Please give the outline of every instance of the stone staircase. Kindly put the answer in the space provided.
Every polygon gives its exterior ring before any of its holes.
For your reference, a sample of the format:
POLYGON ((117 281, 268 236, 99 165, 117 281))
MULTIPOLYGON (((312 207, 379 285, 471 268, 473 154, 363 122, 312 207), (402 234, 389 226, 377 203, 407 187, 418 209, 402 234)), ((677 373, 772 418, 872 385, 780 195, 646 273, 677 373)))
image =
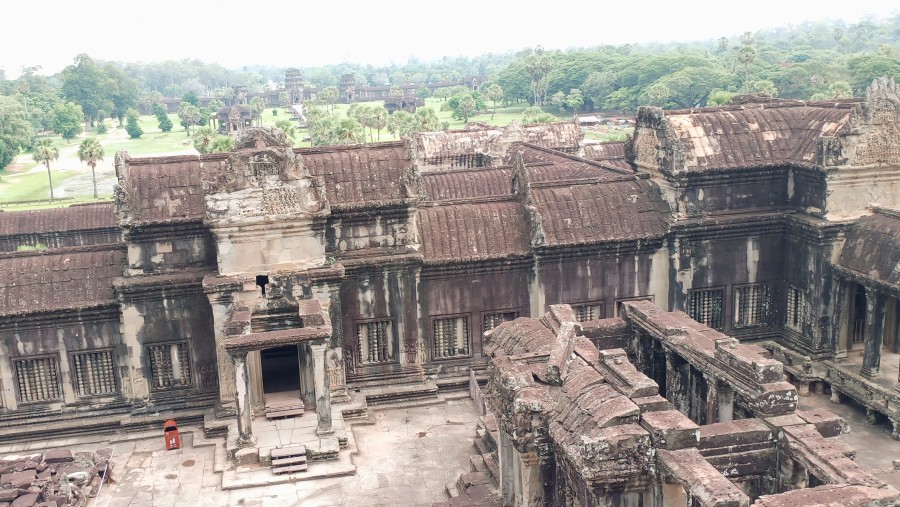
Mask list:
POLYGON ((285 392, 266 393, 265 398, 265 413, 268 420, 302 416, 304 412, 305 408, 304 404, 299 395, 299 391, 287 391, 285 392))
POLYGON ((465 507, 484 506, 497 507, 501 506, 498 491, 500 476, 497 455, 497 444, 499 436, 497 432, 497 425, 493 415, 488 415, 481 418, 476 430, 476 436, 473 443, 476 453, 470 456, 470 471, 462 474, 455 483, 446 484, 446 490, 450 498, 447 502, 433 504, 433 507, 465 507))
POLYGON ((364 395, 368 405, 372 406, 417 400, 437 399, 438 387, 434 382, 426 379, 420 366, 404 366, 402 367, 389 369, 383 372, 369 372, 363 377, 358 377, 348 373, 347 381, 350 386, 364 395))
POLYGON ((273 449, 270 454, 271 462, 272 474, 282 474, 300 472, 304 472, 308 470, 306 447, 302 445, 295 445, 297 446, 284 447, 273 449))

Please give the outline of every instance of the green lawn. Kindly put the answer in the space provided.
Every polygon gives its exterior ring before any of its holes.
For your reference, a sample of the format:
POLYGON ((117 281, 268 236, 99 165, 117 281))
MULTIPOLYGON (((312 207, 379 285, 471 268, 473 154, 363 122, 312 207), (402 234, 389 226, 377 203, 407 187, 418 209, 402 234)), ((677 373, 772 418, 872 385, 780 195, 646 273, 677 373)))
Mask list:
MULTIPOLYGON (((117 121, 106 119, 107 134, 96 134, 95 130, 69 142, 57 136, 51 138, 60 151, 60 159, 50 164, 55 188, 67 179, 90 170, 76 158, 78 146, 83 137, 95 137, 102 143, 105 153, 104 161, 98 167, 98 173, 103 166, 105 178, 115 178, 111 168, 117 151, 125 151, 134 156, 163 155, 177 153, 197 153, 175 113, 168 115, 173 124, 173 131, 166 133, 160 131, 156 117, 152 115, 141 116, 139 121, 144 133, 139 139, 130 139, 124 129, 119 127, 117 121)), ((5 170, 0 171, 0 201, 4 203, 42 199, 47 199, 49 195, 46 170, 35 170, 37 164, 29 153, 19 155, 14 164, 5 170)), ((522 112, 529 106, 525 103, 498 107, 495 115, 491 118, 492 103, 488 103, 488 111, 479 113, 469 119, 503 127, 514 120, 522 121, 522 112)), ((452 130, 465 127, 461 120, 453 119, 451 111, 441 111, 442 99, 428 98, 425 106, 433 108, 442 122, 447 122, 452 130)), ((278 114, 272 115, 273 109, 267 108, 260 119, 263 126, 274 126, 277 121, 290 118, 290 111, 277 107, 278 114)), ((382 130, 379 135, 373 130, 370 142, 397 140, 388 131, 382 130)), ((294 146, 309 146, 309 142, 302 142, 309 135, 305 129, 298 129, 294 146)), ((332 109, 338 118, 345 117, 350 104, 335 104, 332 109)), ((597 137, 589 132, 588 137, 610 140, 624 137, 618 132, 611 133, 597 137)), ((375 107, 383 107, 383 100, 359 103, 375 107)), ((74 197, 79 201, 94 201, 91 197, 78 194, 74 197)), ((571 119, 570 115, 554 115, 561 121, 571 119)))

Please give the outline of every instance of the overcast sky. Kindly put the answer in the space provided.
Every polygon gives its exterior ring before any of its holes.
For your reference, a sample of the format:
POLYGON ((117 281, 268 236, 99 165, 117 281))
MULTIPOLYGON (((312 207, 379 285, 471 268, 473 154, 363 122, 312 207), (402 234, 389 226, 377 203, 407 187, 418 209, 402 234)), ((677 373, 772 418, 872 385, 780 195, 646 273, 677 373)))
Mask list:
POLYGON ((379 64, 405 63, 411 54, 426 61, 446 56, 473 55, 542 45, 546 48, 563 48, 610 44, 699 40, 828 18, 855 22, 864 17, 884 18, 900 12, 891 0, 805 0, 761 0, 738 2, 704 0, 582 1, 396 0, 391 1, 267 0, 251 2, 199 2, 195 0, 155 0, 144 2, 116 0, 12 1, 3 6, 3 25, 0 29, 0 67, 14 78, 23 66, 41 65, 48 75, 59 71, 81 52, 98 59, 134 62, 195 58, 237 69, 244 65, 310 66, 346 62, 379 64))

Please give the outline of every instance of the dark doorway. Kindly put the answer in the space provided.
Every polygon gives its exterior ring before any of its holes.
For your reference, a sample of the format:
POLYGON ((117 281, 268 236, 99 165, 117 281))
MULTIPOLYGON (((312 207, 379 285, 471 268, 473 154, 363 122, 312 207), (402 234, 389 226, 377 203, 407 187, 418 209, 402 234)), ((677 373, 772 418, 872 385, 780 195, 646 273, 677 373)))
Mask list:
POLYGON ((293 345, 261 350, 261 361, 264 393, 271 393, 300 390, 300 371, 298 346, 293 345))

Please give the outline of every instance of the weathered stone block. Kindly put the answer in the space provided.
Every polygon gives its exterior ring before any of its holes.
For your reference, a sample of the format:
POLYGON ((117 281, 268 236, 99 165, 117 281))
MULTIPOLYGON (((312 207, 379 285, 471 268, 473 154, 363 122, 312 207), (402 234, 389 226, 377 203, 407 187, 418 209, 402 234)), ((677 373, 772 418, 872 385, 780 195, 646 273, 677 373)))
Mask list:
POLYGON ((649 432, 655 445, 662 448, 672 450, 694 447, 698 446, 700 433, 699 426, 677 410, 648 412, 641 415, 641 426, 649 432))
POLYGON ((14 472, 0 476, 0 487, 16 488, 20 488, 24 489, 29 487, 36 477, 34 471, 30 470, 31 471, 14 472))
POLYGON ((0 489, 0 502, 3 502, 15 500, 19 495, 19 491, 16 489, 0 489))
POLYGON ((841 435, 849 432, 849 428, 842 418, 824 409, 811 409, 813 410, 796 411, 796 415, 808 423, 813 424, 822 436, 827 438, 841 435))
POLYGON ((63 463, 70 462, 74 461, 74 456, 70 450, 62 449, 58 449, 56 450, 49 450, 44 453, 43 460, 46 463, 52 464, 55 463, 63 463))
POLYGON ((10 507, 34 507, 38 503, 39 495, 35 493, 31 493, 20 496, 10 504, 10 507))
POLYGON ((259 451, 255 448, 243 448, 235 451, 235 459, 238 465, 248 465, 255 464, 259 462, 259 451))

